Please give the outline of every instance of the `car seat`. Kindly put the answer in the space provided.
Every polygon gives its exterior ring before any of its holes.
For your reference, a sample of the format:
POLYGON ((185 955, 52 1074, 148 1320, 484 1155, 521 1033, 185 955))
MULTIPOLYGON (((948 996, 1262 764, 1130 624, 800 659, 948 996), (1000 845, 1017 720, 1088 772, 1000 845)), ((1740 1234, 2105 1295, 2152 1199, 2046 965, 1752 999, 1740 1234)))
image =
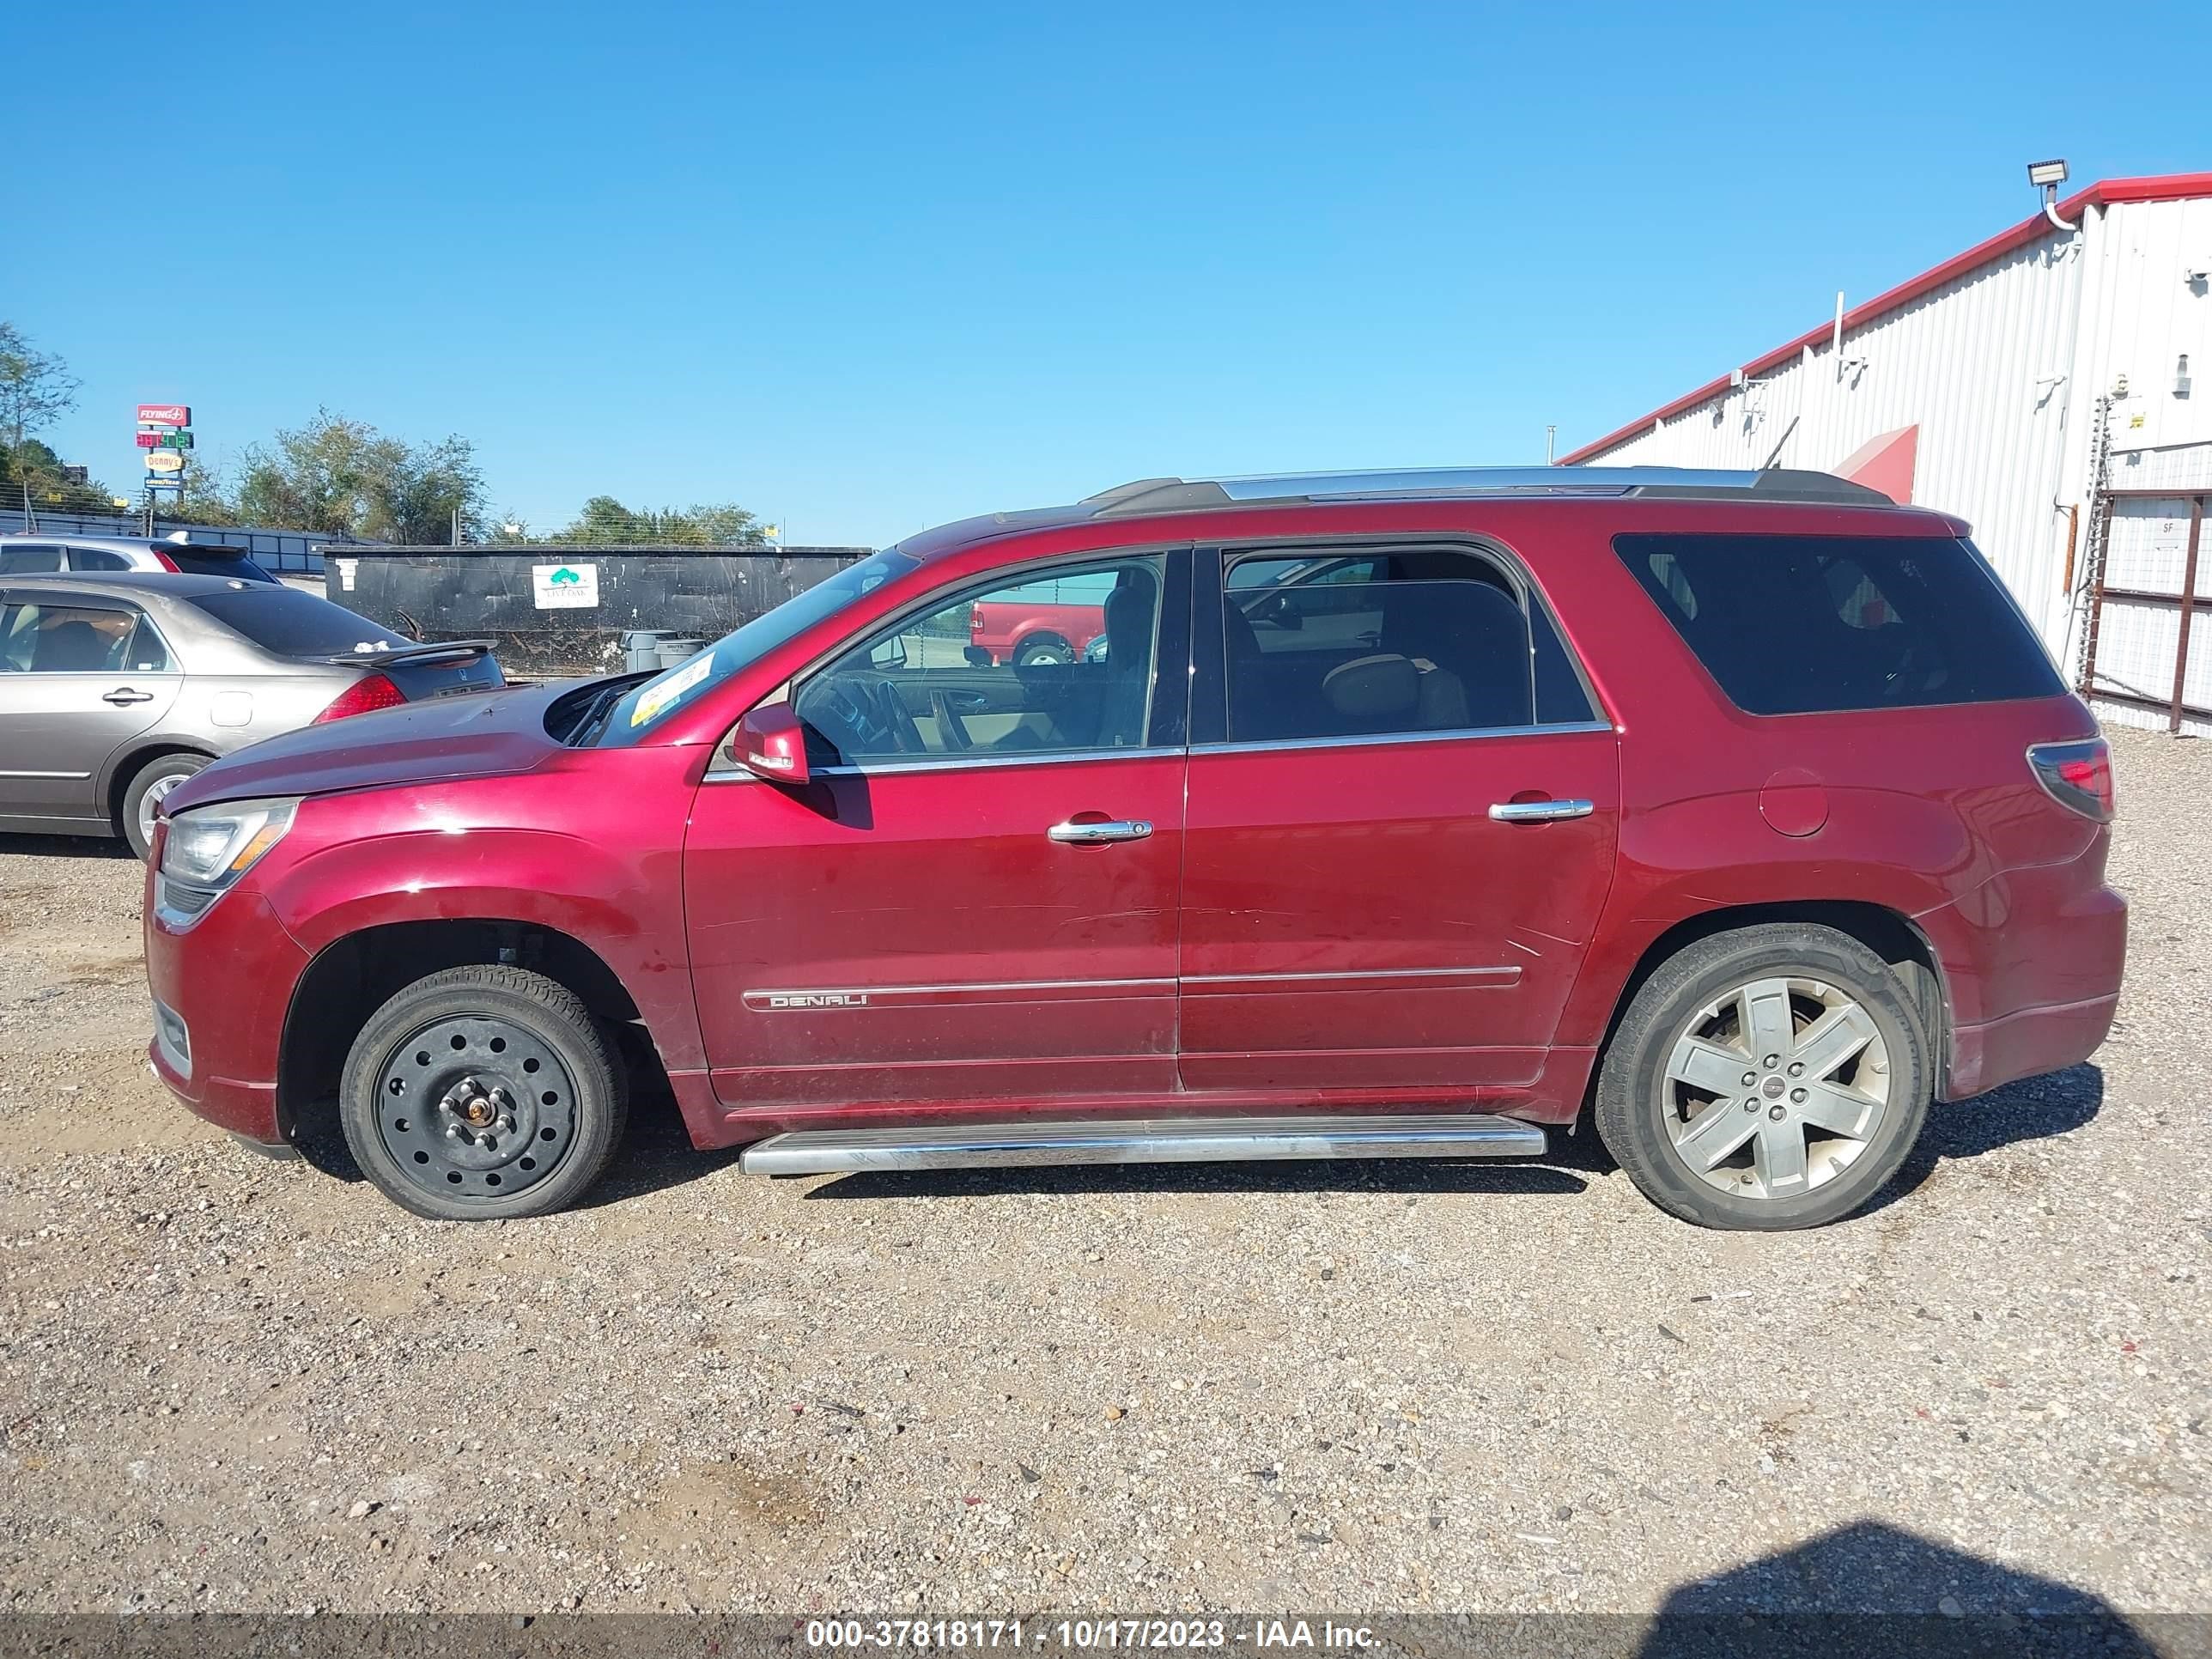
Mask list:
POLYGON ((72 619, 40 631, 31 663, 32 672, 91 672, 105 667, 110 653, 109 642, 88 622, 72 619))

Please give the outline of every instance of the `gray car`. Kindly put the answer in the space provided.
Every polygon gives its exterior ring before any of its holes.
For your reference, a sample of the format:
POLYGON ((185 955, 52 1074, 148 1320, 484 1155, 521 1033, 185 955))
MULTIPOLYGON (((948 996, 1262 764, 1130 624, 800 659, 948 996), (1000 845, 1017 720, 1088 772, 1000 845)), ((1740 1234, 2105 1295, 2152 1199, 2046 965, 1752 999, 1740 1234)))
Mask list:
POLYGON ((165 538, 115 538, 28 532, 0 536, 0 578, 54 574, 110 574, 173 572, 217 575, 265 583, 277 580, 240 547, 189 543, 181 532, 165 538))
POLYGON ((326 599, 287 586, 203 574, 0 577, 0 830, 125 837, 143 858, 161 799, 179 783, 218 757, 298 726, 425 698, 496 689, 504 678, 486 640, 415 644, 326 599))

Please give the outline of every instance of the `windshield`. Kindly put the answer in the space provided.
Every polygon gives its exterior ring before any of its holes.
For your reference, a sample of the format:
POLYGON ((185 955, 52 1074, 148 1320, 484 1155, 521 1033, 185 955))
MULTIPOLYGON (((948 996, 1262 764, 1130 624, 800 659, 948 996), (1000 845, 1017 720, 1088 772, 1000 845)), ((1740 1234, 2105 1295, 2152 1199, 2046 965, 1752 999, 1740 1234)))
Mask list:
POLYGON ((891 579, 919 568, 919 562, 893 548, 842 569, 719 640, 685 661, 626 691, 598 722, 597 732, 579 736, 576 741, 603 748, 635 744, 671 715, 763 656, 891 579))

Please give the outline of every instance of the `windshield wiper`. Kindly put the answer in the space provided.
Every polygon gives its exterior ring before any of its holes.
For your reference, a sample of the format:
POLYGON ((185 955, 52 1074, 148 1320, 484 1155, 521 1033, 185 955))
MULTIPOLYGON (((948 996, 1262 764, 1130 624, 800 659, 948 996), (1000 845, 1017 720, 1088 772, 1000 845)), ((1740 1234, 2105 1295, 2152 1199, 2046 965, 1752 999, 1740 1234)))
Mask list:
POLYGON ((582 712, 568 738, 569 747, 585 747, 599 734, 617 702, 636 682, 635 676, 622 676, 611 680, 594 693, 582 712))

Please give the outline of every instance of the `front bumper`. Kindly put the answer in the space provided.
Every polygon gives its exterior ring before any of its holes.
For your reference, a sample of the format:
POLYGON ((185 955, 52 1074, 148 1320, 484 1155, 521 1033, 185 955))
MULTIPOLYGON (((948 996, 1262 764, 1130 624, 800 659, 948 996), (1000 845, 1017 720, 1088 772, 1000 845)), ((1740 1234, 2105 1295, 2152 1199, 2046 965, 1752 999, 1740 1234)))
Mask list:
POLYGON ((290 1132, 279 1097, 277 1078, 283 1028, 294 991, 310 959, 258 892, 243 888, 228 892, 185 932, 173 932, 155 917, 149 882, 143 939, 149 989, 159 1009, 149 1058, 161 1080, 197 1115, 242 1138, 270 1146, 286 1144, 290 1132))

